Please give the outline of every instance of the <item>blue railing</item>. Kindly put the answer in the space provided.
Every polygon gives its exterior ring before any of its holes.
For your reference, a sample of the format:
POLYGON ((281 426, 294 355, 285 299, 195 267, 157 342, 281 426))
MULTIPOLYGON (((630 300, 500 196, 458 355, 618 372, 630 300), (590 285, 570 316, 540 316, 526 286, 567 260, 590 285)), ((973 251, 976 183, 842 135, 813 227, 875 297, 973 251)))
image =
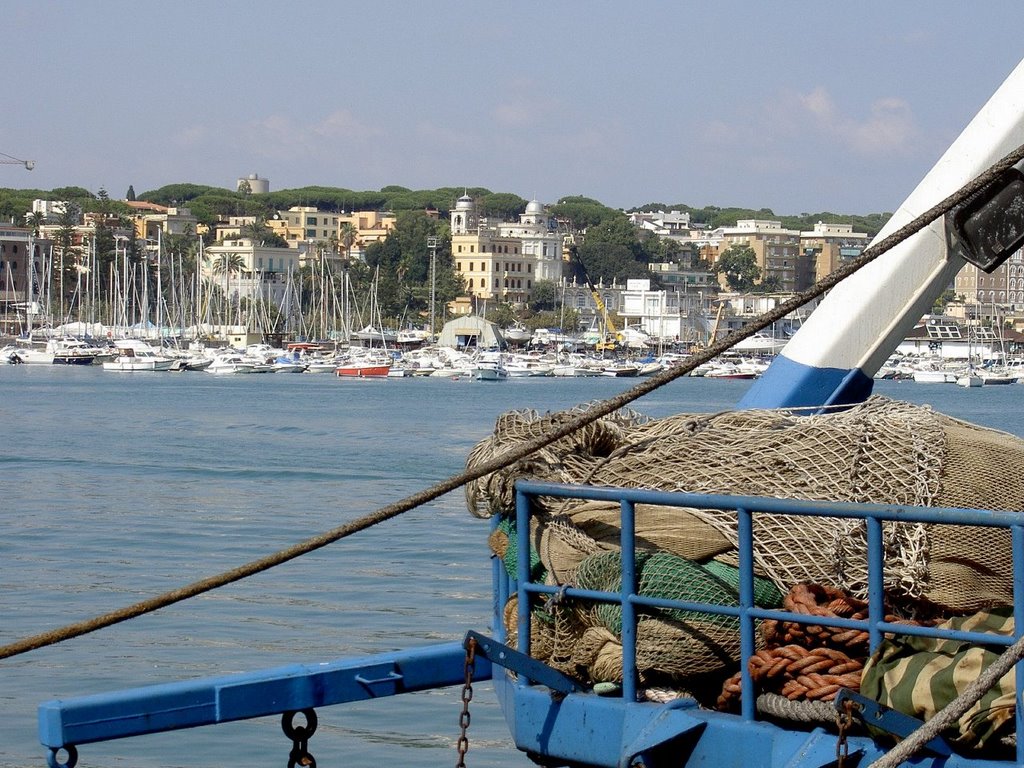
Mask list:
MULTIPOLYGON (((500 568, 496 594, 499 612, 495 618, 495 627, 503 627, 499 610, 513 590, 518 590, 517 647, 529 654, 531 611, 530 595, 563 595, 570 598, 620 604, 622 612, 623 680, 622 693, 625 702, 637 701, 636 636, 638 610, 645 608, 673 609, 706 612, 739 619, 742 683, 741 718, 756 720, 754 687, 748 663, 755 650, 755 621, 768 619, 867 631, 872 653, 887 633, 943 638, 995 646, 1011 646, 1024 632, 1024 513, 970 509, 909 507, 892 505, 820 502, 760 497, 710 495, 589 486, 573 486, 520 481, 516 486, 516 541, 518 553, 529 553, 531 500, 539 496, 617 502, 621 509, 622 588, 620 594, 531 583, 529 556, 518 556, 516 582, 511 582, 500 568), (1011 531, 1014 594, 1013 609, 1016 637, 885 622, 883 579, 884 575, 882 525, 886 521, 905 523, 950 524, 1005 528, 1011 531), (867 525, 868 617, 863 620, 813 616, 757 607, 754 602, 754 516, 767 513, 806 517, 863 519, 867 525), (644 596, 636 593, 635 508, 639 504, 735 511, 738 529, 739 588, 738 607, 644 596)), ((1020 734, 1024 716, 1021 706, 1024 674, 1016 674, 1017 694, 1016 729, 1020 734)), ((1017 763, 1024 765, 1024 740, 1018 740, 1017 763)))

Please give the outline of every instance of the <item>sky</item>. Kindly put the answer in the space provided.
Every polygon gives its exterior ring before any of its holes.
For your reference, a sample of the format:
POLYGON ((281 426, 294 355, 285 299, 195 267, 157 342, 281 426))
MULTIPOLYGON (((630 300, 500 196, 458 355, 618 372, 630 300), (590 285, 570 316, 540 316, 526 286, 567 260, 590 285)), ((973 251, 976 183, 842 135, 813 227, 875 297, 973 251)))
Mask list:
POLYGON ((551 204, 568 195, 582 195, 625 210, 650 203, 771 209, 776 215, 825 212, 863 214, 894 211, 1024 55, 1024 8, 1018 0, 935 0, 635 2, 525 0, 518 3, 314 0, 286 3, 257 0, 4 0, 0 42, 3 79, 0 153, 36 162, 32 172, 13 164, 0 165, 0 187, 48 189, 71 185, 123 199, 130 184, 138 194, 177 182, 235 189, 238 179, 255 172, 277 190, 316 185, 351 189, 481 187, 551 204))

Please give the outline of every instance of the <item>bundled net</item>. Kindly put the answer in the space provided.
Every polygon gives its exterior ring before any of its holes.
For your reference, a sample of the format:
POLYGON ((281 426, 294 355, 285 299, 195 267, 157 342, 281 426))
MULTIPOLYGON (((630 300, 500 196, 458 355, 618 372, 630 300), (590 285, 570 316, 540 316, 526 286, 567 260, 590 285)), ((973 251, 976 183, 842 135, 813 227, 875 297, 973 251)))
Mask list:
MULTIPOLYGON (((519 479, 691 492, 910 505, 1019 510, 1024 494, 1024 441, 1007 434, 958 421, 925 407, 874 397, 859 406, 831 414, 803 416, 784 411, 734 411, 711 414, 684 414, 653 420, 631 411, 616 412, 466 487, 468 507, 477 516, 514 515, 514 483, 519 479)), ((949 525, 886 523, 883 527, 886 597, 909 615, 916 611, 962 613, 1008 602, 1013 592, 1009 532, 949 525)), ((715 568, 735 568, 738 524, 732 511, 636 505, 641 589, 658 596, 735 604, 735 586, 715 568)), ((773 605, 796 584, 809 583, 838 589, 854 598, 864 598, 867 586, 866 535, 862 521, 758 514, 754 526, 756 569, 771 590, 759 590, 759 605, 773 605)), ((536 501, 529 539, 538 574, 550 584, 617 590, 619 505, 542 497, 536 501)), ((680 680, 733 668, 738 655, 737 627, 714 616, 648 612, 639 619, 638 659, 642 678, 680 680)), ((565 670, 593 681, 615 680, 621 666, 620 628, 613 608, 563 602, 543 607, 533 652, 565 670)), ((580 409, 543 415, 530 411, 509 412, 499 418, 492 436, 475 446, 468 459, 469 467, 498 456, 514 444, 533 439, 578 414, 580 409)), ((508 557, 507 532, 499 530, 491 544, 508 557)))

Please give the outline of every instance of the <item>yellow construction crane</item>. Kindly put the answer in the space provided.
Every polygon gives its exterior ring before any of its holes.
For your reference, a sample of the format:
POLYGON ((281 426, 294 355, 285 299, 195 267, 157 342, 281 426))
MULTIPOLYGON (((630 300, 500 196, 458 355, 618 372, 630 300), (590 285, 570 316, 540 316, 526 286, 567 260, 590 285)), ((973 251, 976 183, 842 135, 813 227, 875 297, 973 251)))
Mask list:
POLYGON ((577 263, 591 293, 597 309, 601 316, 603 327, 603 334, 595 346, 596 351, 613 350, 617 349, 622 345, 623 337, 617 330, 597 289, 593 283, 579 255, 575 246, 570 246, 570 253, 577 263))
POLYGON ((35 161, 31 160, 22 160, 1 152, 0 153, 0 164, 11 164, 22 165, 26 170, 31 171, 35 166, 35 161))

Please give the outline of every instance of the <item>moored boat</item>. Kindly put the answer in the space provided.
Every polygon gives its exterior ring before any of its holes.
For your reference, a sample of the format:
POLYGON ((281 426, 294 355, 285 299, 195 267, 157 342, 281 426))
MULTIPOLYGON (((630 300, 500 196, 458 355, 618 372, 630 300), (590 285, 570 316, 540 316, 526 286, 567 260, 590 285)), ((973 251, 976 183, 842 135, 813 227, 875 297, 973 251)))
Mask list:
POLYGON ((175 363, 174 358, 163 354, 147 343, 138 339, 122 339, 115 342, 117 355, 111 359, 103 361, 102 366, 105 371, 129 372, 169 371, 175 363))

